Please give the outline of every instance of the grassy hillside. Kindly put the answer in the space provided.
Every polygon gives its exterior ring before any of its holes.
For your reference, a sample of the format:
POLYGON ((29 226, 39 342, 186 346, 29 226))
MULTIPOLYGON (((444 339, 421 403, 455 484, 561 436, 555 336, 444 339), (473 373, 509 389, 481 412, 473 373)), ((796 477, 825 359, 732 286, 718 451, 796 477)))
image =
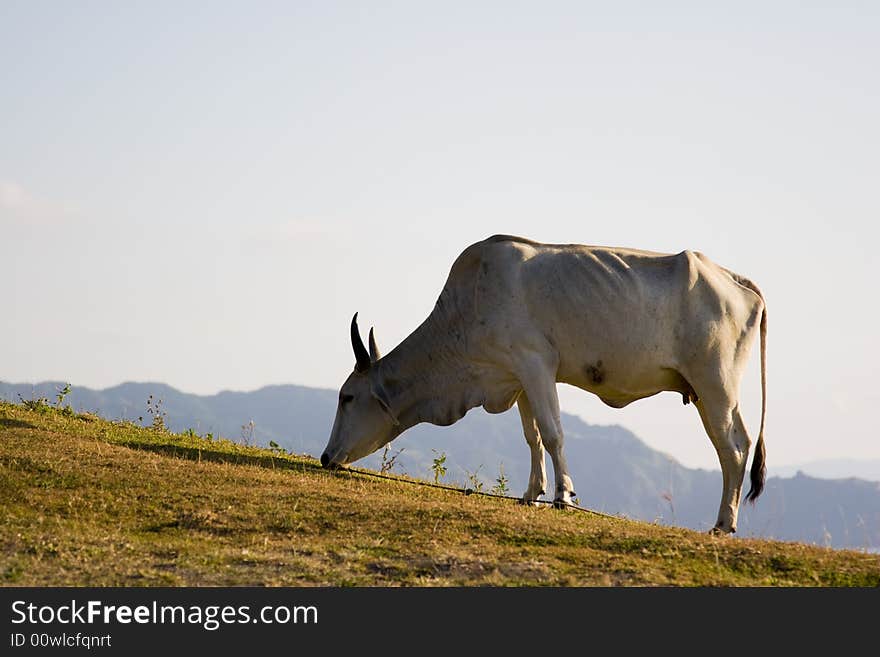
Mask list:
MULTIPOLYGON (((278 384, 249 392, 224 392, 206 396, 184 393, 161 383, 128 383, 99 391, 75 385, 65 398, 75 410, 94 413, 111 419, 151 419, 146 400, 151 399, 169 427, 179 432, 192 427, 198 432, 239 438, 245 435, 250 444, 266 446, 272 441, 293 452, 321 455, 336 412, 339 391, 278 384)), ((584 503, 597 510, 652 522, 706 531, 713 525, 722 488, 721 470, 690 469, 651 447, 624 427, 592 425, 573 415, 562 413, 568 462, 575 487, 584 503)), ((766 487, 758 504, 742 506, 739 521, 739 536, 797 541, 841 548, 880 547, 880 483, 853 479, 825 480, 802 475, 790 478, 773 477, 777 461, 771 449, 766 487)), ((525 490, 530 462, 517 409, 495 416, 475 408, 453 426, 441 427, 423 423, 407 430, 392 445, 393 452, 402 449, 396 470, 428 478, 436 450, 446 453, 449 478, 466 481, 473 472, 489 487, 503 468, 513 491, 525 490)), ((54 400, 64 383, 14 384, 0 382, 0 398, 12 401, 44 397, 54 400)), ((692 440, 701 442, 709 454, 713 451, 694 408, 684 408, 674 393, 668 393, 672 412, 692 413, 692 440)), ((360 461, 359 465, 378 469, 381 455, 375 454, 360 461)))
POLYGON ((111 422, 34 403, 23 406, 0 402, 0 580, 5 585, 733 585, 880 585, 880 556, 788 543, 720 537, 621 519, 519 506, 513 503, 370 478, 349 472, 326 472, 310 459, 213 440, 111 422))

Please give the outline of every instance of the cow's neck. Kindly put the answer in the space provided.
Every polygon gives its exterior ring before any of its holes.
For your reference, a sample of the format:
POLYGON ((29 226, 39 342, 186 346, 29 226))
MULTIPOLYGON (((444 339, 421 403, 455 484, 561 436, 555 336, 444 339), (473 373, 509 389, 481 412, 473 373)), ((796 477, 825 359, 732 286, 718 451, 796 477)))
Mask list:
POLYGON ((441 425, 451 424, 461 418, 470 409, 483 403, 484 396, 479 382, 480 378, 464 352, 464 341, 459 327, 433 314, 398 346, 377 363, 377 375, 387 394, 390 405, 400 424, 400 431, 423 422, 441 425))

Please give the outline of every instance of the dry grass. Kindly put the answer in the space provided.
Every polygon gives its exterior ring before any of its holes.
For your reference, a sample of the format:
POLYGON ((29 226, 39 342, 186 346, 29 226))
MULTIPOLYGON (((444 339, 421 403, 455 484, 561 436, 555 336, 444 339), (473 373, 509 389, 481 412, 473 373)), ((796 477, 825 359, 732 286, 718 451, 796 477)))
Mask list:
POLYGON ((880 556, 783 542, 722 538, 644 523, 518 505, 320 469, 313 460, 189 436, 171 434, 38 406, 30 409, 0 401, 0 582, 9 585, 273 585, 842 585, 877 586, 880 582, 880 556))

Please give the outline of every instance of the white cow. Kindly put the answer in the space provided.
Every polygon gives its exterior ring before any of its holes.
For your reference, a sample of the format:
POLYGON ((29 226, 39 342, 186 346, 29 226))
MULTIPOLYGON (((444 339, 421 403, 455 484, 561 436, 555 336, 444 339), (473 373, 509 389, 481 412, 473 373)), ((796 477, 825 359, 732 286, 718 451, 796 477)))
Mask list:
POLYGON ((490 413, 501 413, 517 403, 531 456, 531 475, 522 501, 532 503, 546 492, 545 447, 551 455, 555 477, 555 504, 564 508, 575 496, 563 449, 563 437, 556 383, 565 382, 595 394, 615 409, 665 390, 680 392, 685 404, 693 401, 720 459, 724 489, 714 532, 735 532, 742 484, 751 441, 740 412, 739 387, 751 345, 760 329, 762 400, 761 426, 751 470, 751 488, 747 498, 753 502, 761 493, 765 479, 764 418, 766 410, 766 308, 756 285, 691 250, 671 255, 629 249, 539 243, 518 237, 498 235, 469 246, 456 260, 430 316, 392 352, 380 358, 371 328, 369 353, 361 340, 355 313, 350 330, 357 365, 340 390, 338 407, 329 441, 320 461, 326 467, 343 466, 378 450, 408 428, 422 422, 449 426, 478 405, 490 413))

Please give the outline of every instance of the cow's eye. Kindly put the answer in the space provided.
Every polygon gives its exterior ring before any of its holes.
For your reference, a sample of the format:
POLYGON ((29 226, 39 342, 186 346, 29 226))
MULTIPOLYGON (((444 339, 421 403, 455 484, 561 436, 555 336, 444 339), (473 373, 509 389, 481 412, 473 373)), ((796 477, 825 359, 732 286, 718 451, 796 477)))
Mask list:
POLYGON ((353 395, 345 394, 340 396, 340 402, 341 404, 345 404, 353 400, 353 395))

